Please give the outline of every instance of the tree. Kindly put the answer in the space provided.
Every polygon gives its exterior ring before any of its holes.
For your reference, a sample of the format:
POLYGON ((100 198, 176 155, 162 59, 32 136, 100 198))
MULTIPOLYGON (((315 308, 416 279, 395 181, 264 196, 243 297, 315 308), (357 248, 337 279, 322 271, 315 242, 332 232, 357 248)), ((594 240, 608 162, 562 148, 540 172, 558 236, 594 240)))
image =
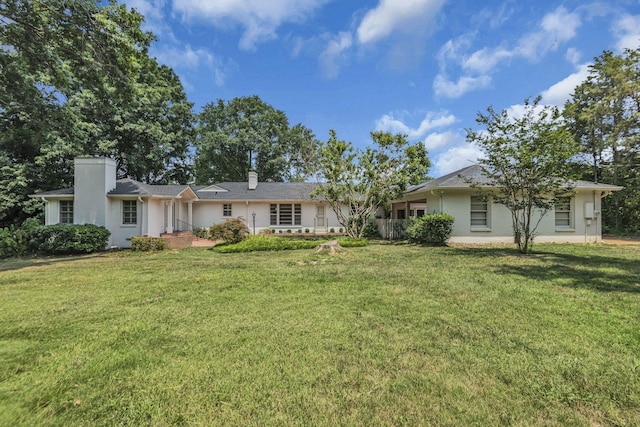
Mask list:
POLYGON ((507 207, 511 214, 515 242, 522 253, 529 253, 540 221, 561 197, 566 197, 572 190, 571 180, 573 171, 571 160, 578 150, 577 145, 571 135, 564 126, 557 108, 539 105, 540 98, 536 98, 532 103, 527 99, 524 104, 524 110, 521 116, 510 115, 506 109, 499 113, 489 106, 487 114, 478 113, 476 121, 487 129, 478 131, 467 130, 467 140, 478 145, 484 153, 484 158, 478 160, 487 182, 471 182, 480 192, 491 195, 494 201, 507 207))
POLYGON ((615 230, 631 232, 640 230, 640 217, 638 213, 640 204, 640 195, 638 165, 640 165, 640 49, 625 51, 623 55, 615 55, 607 50, 593 61, 587 79, 575 89, 571 99, 565 104, 564 114, 568 127, 581 147, 582 154, 588 156, 591 167, 590 175, 594 181, 624 186, 625 188, 603 201, 603 222, 612 224, 615 230))
POLYGON ((318 166, 323 181, 313 194, 325 197, 347 234, 352 237, 361 238, 370 217, 390 200, 398 198, 408 186, 426 180, 430 164, 425 146, 421 142, 413 145, 409 144, 405 135, 382 132, 372 132, 371 137, 375 145, 362 151, 355 150, 350 143, 338 139, 335 131, 331 129, 329 141, 320 148, 318 166))
POLYGON ((104 155, 116 158, 120 167, 120 176, 129 176, 151 182, 167 182, 183 168, 191 126, 190 109, 178 79, 169 68, 159 66, 146 52, 154 36, 139 29, 144 17, 113 0, 107 2, 87 0, 6 0, 0 4, 0 138, 0 226, 18 224, 41 209, 41 202, 27 198, 28 194, 73 185, 73 158, 80 155, 104 155))
POLYGON ((206 184, 223 181, 241 182, 247 180, 249 170, 255 170, 262 181, 280 182, 284 181, 301 180, 309 174, 317 143, 312 132, 301 124, 290 127, 285 113, 265 103, 257 96, 235 98, 228 102, 221 100, 205 105, 198 117, 195 170, 197 183, 206 184))
POLYGON ((87 142, 81 148, 84 155, 108 156, 116 160, 118 178, 127 177, 150 184, 182 183, 191 181, 191 175, 187 161, 188 151, 195 136, 193 125, 192 105, 187 99, 182 85, 178 77, 171 68, 158 64, 156 60, 147 56, 140 55, 141 68, 131 85, 136 95, 125 104, 108 100, 100 100, 94 92, 88 91, 79 92, 69 99, 68 105, 78 118, 77 125, 82 140, 87 142))

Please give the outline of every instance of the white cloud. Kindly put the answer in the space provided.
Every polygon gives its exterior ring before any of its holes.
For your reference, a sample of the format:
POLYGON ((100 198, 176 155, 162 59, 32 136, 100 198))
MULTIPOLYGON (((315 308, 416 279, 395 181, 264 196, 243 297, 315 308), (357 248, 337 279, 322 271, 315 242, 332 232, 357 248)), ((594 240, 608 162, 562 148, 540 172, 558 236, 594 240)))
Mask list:
POLYGON ((630 49, 637 49, 640 45, 640 15, 628 15, 628 14, 621 17, 613 26, 613 33, 618 39, 616 46, 621 53, 625 48, 630 49))
POLYGON ((325 77, 334 78, 339 74, 341 63, 345 61, 345 51, 351 48, 353 42, 351 33, 347 32, 341 32, 336 36, 330 39, 320 57, 320 62, 324 70, 325 77))
POLYGON ((580 63, 582 55, 581 52, 574 48, 568 48, 565 54, 565 59, 572 64, 577 65, 580 63))
POLYGON ((513 56, 513 52, 503 48, 492 49, 484 48, 475 52, 469 57, 464 60, 462 66, 465 69, 481 73, 487 73, 496 67, 500 62, 513 56))
POLYGON ((557 83, 553 85, 546 90, 542 92, 542 103, 549 105, 555 105, 553 106, 563 107, 566 101, 570 99, 576 87, 586 80, 586 79, 589 74, 589 64, 587 63, 579 66, 578 70, 557 83))
POLYGON ((164 64, 174 69, 192 71, 202 67, 206 67, 212 71, 215 81, 218 86, 224 85, 227 76, 229 72, 233 67, 233 63, 225 63, 217 58, 214 54, 203 48, 194 49, 188 45, 184 47, 171 47, 163 49, 153 49, 152 53, 157 59, 159 63, 164 64))
POLYGON ((456 132, 450 131, 446 131, 441 133, 432 133, 428 135, 424 142, 426 147, 428 151, 433 151, 445 147, 450 147, 460 143, 464 141, 464 136, 463 136, 456 132))
POLYGON ((566 42, 575 37, 577 30, 581 24, 580 16, 574 12, 568 12, 565 7, 560 6, 553 12, 546 15, 542 20, 540 29, 524 36, 519 41, 515 49, 515 53, 526 58, 530 61, 535 61, 546 55, 548 52, 557 50, 561 44, 566 42))
POLYGON ((475 77, 465 76, 461 77, 457 82, 450 80, 446 75, 441 73, 434 79, 433 88, 436 96, 448 98, 458 98, 469 92, 487 87, 491 84, 491 77, 486 75, 475 77))
POLYGON ((174 0, 173 10, 188 19, 208 20, 214 25, 221 27, 227 27, 231 24, 238 24, 245 28, 239 44, 240 48, 247 50, 253 50, 257 44, 277 38, 276 31, 282 24, 292 22, 302 22, 317 9, 331 0, 282 0, 276 1, 254 0, 174 0))
POLYGON ((377 6, 366 14, 362 20, 357 30, 357 38, 359 43, 363 44, 374 43, 388 37, 394 33, 399 32, 410 34, 417 30, 424 34, 424 29, 429 27, 429 23, 444 4, 446 0, 380 0, 377 6))
POLYGON ((441 176, 458 170, 476 163, 478 159, 483 157, 482 151, 474 145, 470 144, 466 144, 464 145, 454 146, 438 156, 433 163, 435 176, 441 176))
POLYGON ((393 113, 384 115, 376 121, 376 130, 380 130, 389 132, 406 134, 410 140, 422 139, 431 129, 439 128, 449 126, 456 122, 457 120, 455 116, 446 112, 440 112, 438 113, 428 112, 417 128, 412 128, 403 121, 395 117, 393 113))

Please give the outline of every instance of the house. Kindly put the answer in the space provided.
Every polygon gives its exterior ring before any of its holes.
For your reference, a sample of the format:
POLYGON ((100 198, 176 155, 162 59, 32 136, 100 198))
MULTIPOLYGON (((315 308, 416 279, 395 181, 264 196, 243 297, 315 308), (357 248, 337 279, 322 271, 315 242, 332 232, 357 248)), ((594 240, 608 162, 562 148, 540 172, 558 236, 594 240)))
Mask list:
POLYGON ((310 196, 318 183, 281 183, 259 182, 256 172, 250 172, 248 182, 225 182, 207 186, 175 185, 149 185, 130 179, 116 180, 116 164, 114 160, 105 158, 76 158, 74 162, 74 187, 40 193, 31 196, 45 201, 45 224, 71 223, 76 224, 93 224, 103 226, 111 231, 109 246, 129 247, 132 236, 146 236, 155 237, 180 231, 187 231, 220 223, 230 218, 243 217, 252 233, 256 234, 265 229, 296 232, 309 230, 310 233, 323 234, 340 227, 335 214, 323 198, 310 196))
MULTIPOLYGON (((513 243, 513 231, 510 211, 503 205, 494 202, 491 197, 480 194, 477 188, 471 187, 470 182, 488 185, 488 181, 479 165, 473 165, 433 180, 427 181, 407 189, 401 199, 391 203, 392 219, 404 219, 410 216, 421 216, 427 213, 450 213, 455 219, 452 235, 449 241, 460 243, 513 243)), ((585 181, 575 181, 572 196, 565 199, 543 217, 537 229, 536 242, 555 242, 588 243, 600 242, 602 238, 601 199, 614 191, 620 191, 622 187, 585 181)))

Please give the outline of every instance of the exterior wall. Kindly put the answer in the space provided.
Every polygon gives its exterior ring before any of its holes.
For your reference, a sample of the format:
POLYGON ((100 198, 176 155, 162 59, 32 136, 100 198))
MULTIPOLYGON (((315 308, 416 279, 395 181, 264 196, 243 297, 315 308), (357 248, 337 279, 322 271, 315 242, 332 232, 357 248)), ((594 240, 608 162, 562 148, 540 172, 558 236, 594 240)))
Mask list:
MULTIPOLYGON (((311 232, 315 232, 316 207, 323 203, 313 202, 300 202, 301 206, 302 224, 298 225, 274 226, 270 225, 270 204, 275 203, 297 203, 290 201, 249 202, 243 201, 231 201, 231 202, 199 200, 193 203, 193 228, 207 227, 224 222, 225 220, 238 217, 242 217, 253 234, 254 230, 253 215, 255 211, 255 234, 266 228, 285 231, 290 230, 294 232, 307 229, 311 232), (232 217, 223 217, 223 203, 232 203, 232 217)), ((337 217, 328 204, 325 204, 325 219, 327 223, 326 231, 333 227, 337 230, 340 226, 338 222, 337 217)))
MULTIPOLYGON (((144 204, 137 201, 137 224, 134 225, 122 224, 122 201, 125 199, 115 198, 109 198, 109 215, 110 221, 108 227, 111 232, 110 241, 109 245, 123 248, 127 248, 131 246, 131 237, 142 235, 142 223, 144 204)), ((125 200, 137 200, 129 198, 125 200)))
POLYGON ((107 226, 110 222, 109 218, 110 204, 106 196, 108 192, 115 188, 116 184, 116 164, 114 160, 105 158, 76 158, 74 162, 74 224, 93 224, 101 226, 107 226))
POLYGON ((165 232, 165 201, 161 199, 148 199, 145 204, 147 209, 147 229, 145 234, 151 237, 158 237, 165 232))
MULTIPOLYGON (((440 191, 425 195, 415 195, 416 199, 427 200, 427 213, 440 212, 448 213, 455 217, 454 227, 450 242, 457 243, 513 243, 513 231, 510 211, 503 205, 495 203, 489 197, 488 208, 488 227, 471 226, 471 196, 477 193, 472 190, 461 189, 440 191)), ((535 242, 582 243, 593 243, 602 241, 601 208, 600 192, 590 191, 577 191, 571 201, 571 227, 555 227, 555 210, 551 210, 543 217, 536 231, 535 242), (586 204, 593 206, 593 218, 584 218, 592 213, 586 211, 586 204)), ((394 212, 404 208, 404 202, 398 202, 394 205, 394 212)))
MULTIPOLYGON (((45 203, 45 216, 44 220, 46 225, 54 225, 60 223, 60 200, 73 200, 73 198, 68 198, 66 199, 47 199, 45 203)), ((74 213, 75 211, 75 205, 74 207, 74 213)))

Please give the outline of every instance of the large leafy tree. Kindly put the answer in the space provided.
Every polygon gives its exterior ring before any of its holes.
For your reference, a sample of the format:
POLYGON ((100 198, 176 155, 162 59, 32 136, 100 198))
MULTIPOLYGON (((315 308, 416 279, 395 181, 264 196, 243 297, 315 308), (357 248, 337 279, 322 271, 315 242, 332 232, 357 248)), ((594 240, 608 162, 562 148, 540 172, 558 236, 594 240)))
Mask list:
POLYGON ((196 181, 201 184, 225 181, 247 181, 249 169, 257 171, 260 180, 277 182, 301 180, 311 172, 315 156, 317 142, 312 132, 301 124, 290 127, 286 114, 262 101, 258 96, 235 98, 227 102, 221 100, 205 105, 198 118, 195 169, 196 181))
POLYGON ((109 156, 116 160, 118 176, 132 178, 146 183, 163 184, 174 182, 189 182, 191 178, 187 157, 190 144, 194 138, 192 104, 187 100, 182 84, 172 69, 157 63, 155 59, 143 55, 140 59, 141 68, 131 85, 135 96, 124 105, 99 98, 96 93, 89 91, 79 92, 69 100, 70 109, 78 116, 77 126, 86 144, 82 147, 85 153, 94 155, 109 156))
POLYGON ((572 190, 571 180, 574 168, 571 160, 578 150, 577 145, 571 135, 566 129, 557 108, 539 105, 540 97, 533 101, 525 100, 523 113, 519 115, 510 114, 506 109, 498 112, 489 106, 487 114, 479 113, 476 122, 486 129, 467 131, 467 140, 479 146, 485 155, 478 161, 482 168, 486 181, 472 183, 481 192, 491 194, 494 202, 504 205, 510 211, 515 242, 522 253, 529 253, 540 221, 561 197, 566 197, 572 190))
POLYGON ((324 196, 349 236, 354 237, 361 237, 370 218, 390 200, 399 198, 408 186, 426 180, 430 165, 426 149, 423 143, 409 144, 405 135, 377 131, 370 134, 374 144, 363 150, 355 150, 351 143, 338 139, 335 131, 331 130, 329 139, 320 149, 318 168, 322 181, 314 194, 324 196))
POLYGON ((640 165, 640 49, 625 51, 621 56, 606 51, 594 60, 587 79, 575 89, 571 100, 565 105, 564 114, 568 127, 581 147, 581 151, 588 159, 590 170, 586 175, 595 181, 625 186, 623 190, 603 200, 603 218, 605 223, 616 230, 630 232, 640 230, 640 175, 638 165, 640 165))
POLYGON ((182 159, 186 148, 181 134, 188 133, 191 125, 178 110, 190 109, 175 75, 148 57, 147 50, 154 36, 139 29, 144 17, 113 0, 108 2, 89 0, 6 0, 0 4, 0 226, 18 223, 35 212, 39 206, 37 202, 28 199, 27 194, 72 185, 72 160, 79 155, 106 155, 118 159, 121 174, 155 182, 169 179, 159 166, 158 157, 182 159), (166 149, 167 144, 173 145, 176 149, 166 149))

